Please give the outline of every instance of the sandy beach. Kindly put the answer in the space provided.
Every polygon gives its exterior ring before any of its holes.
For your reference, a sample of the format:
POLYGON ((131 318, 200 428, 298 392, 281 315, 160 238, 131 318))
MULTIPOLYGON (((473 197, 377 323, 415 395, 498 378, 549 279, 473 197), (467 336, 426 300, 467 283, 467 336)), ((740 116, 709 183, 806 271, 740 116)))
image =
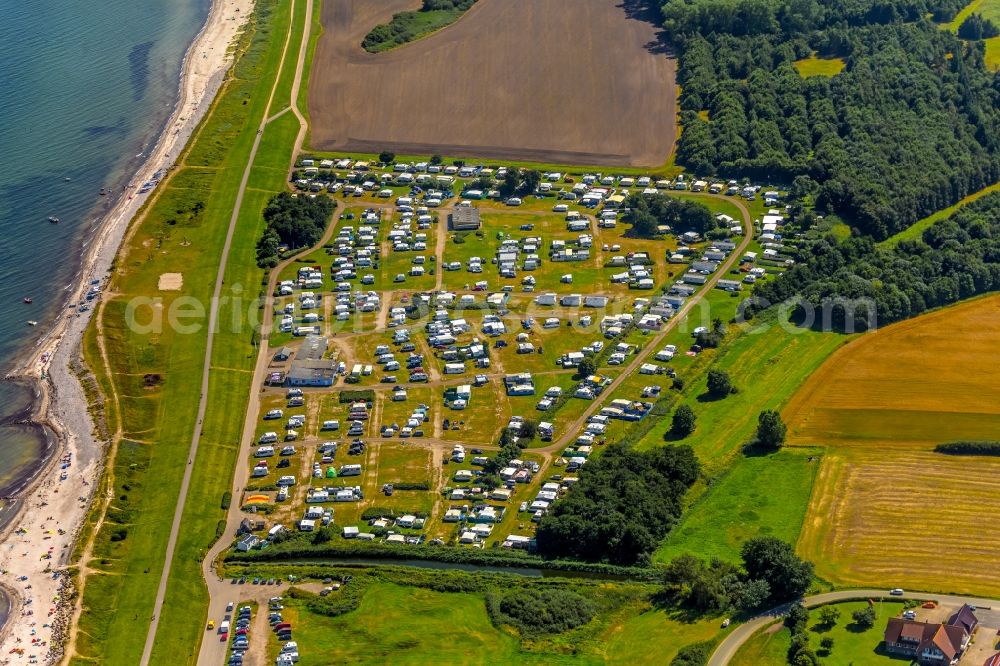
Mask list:
MULTIPOLYGON (((78 359, 81 340, 93 310, 81 313, 67 307, 49 332, 12 376, 33 382, 39 397, 31 420, 51 430, 56 441, 51 455, 32 481, 13 500, 17 510, 0 535, 0 583, 11 598, 10 616, 0 632, 0 664, 53 663, 61 662, 76 610, 66 599, 72 594, 70 577, 61 575, 69 562, 79 530, 93 499, 93 490, 100 475, 107 443, 96 436, 86 397, 73 369, 78 359)), ((138 210, 156 190, 140 195, 139 188, 159 171, 169 168, 187 143, 215 97, 232 63, 231 47, 254 7, 252 0, 215 0, 206 23, 185 56, 177 104, 154 149, 120 194, 112 210, 99 221, 93 236, 87 239, 78 285, 66 303, 81 303, 92 280, 100 280, 102 289, 113 261, 138 210)))

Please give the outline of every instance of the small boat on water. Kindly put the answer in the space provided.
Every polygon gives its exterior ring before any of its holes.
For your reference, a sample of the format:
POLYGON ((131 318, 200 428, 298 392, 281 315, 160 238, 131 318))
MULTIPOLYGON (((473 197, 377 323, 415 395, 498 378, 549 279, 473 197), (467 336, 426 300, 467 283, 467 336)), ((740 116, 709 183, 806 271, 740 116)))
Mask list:
POLYGON ((103 187, 102 187, 99 192, 99 195, 104 196, 107 194, 107 189, 103 187))
POLYGON ((50 223, 56 224, 60 222, 59 218, 54 216, 51 216, 47 218, 50 223))
POLYGON ((23 303, 27 304, 31 304, 33 301, 34 300, 30 297, 27 296, 23 298, 23 303))
POLYGON ((38 322, 34 320, 28 320, 27 323, 30 326, 36 326, 38 322))

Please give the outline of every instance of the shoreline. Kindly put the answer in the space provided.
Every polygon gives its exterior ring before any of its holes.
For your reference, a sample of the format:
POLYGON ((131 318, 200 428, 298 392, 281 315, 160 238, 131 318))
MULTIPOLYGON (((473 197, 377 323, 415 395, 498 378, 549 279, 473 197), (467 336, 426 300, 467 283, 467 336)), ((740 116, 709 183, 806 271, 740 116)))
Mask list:
MULTIPOLYGON (((83 388, 74 372, 84 334, 96 307, 83 313, 63 307, 53 324, 5 379, 28 383, 36 395, 29 414, 16 423, 44 429, 48 443, 33 471, 10 483, 16 496, 0 519, 0 587, 8 598, 9 614, 0 631, 0 663, 26 663, 32 654, 43 663, 59 663, 74 620, 71 577, 62 575, 71 562, 74 547, 91 505, 94 491, 102 472, 107 443, 98 439, 83 388), (38 510, 22 511, 29 506, 38 510)), ((91 236, 83 241, 85 250, 71 290, 67 290, 66 304, 81 302, 91 280, 100 280, 102 289, 137 213, 159 186, 142 195, 137 190, 159 170, 171 170, 213 103, 233 63, 231 48, 253 11, 253 0, 213 0, 207 19, 184 55, 174 108, 141 165, 128 177, 110 208, 97 219, 91 236)))

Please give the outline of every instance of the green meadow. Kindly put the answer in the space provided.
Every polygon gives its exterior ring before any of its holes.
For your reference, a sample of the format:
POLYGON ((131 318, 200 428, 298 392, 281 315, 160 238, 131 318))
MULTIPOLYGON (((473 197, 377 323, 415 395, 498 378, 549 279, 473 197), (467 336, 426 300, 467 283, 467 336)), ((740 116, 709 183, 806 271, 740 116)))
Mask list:
POLYGON ((769 455, 743 458, 734 463, 731 469, 712 481, 700 497, 690 508, 654 555, 654 561, 666 562, 681 554, 695 554, 705 558, 718 558, 726 561, 739 562, 741 545, 748 539, 758 536, 774 536, 792 544, 796 542, 807 510, 814 481, 820 462, 819 451, 792 449, 769 455))
POLYGON ((845 62, 840 58, 819 58, 815 54, 810 57, 796 61, 794 63, 795 68, 803 78, 808 78, 814 76, 834 76, 840 72, 845 66, 845 62))
MULTIPOLYGON (((809 638, 810 646, 825 664, 901 664, 909 662, 886 655, 881 647, 886 620, 901 613, 905 605, 901 602, 883 601, 874 605, 879 617, 872 628, 864 629, 854 624, 851 615, 854 611, 866 608, 868 604, 864 601, 831 604, 840 611, 840 619, 833 627, 819 625, 818 609, 810 609, 810 619, 806 633, 809 638), (820 642, 825 638, 833 639, 833 646, 828 650, 821 647, 820 642)), ((731 662, 731 666, 782 666, 787 663, 787 652, 791 643, 791 634, 788 628, 777 624, 758 632, 741 647, 731 662)))

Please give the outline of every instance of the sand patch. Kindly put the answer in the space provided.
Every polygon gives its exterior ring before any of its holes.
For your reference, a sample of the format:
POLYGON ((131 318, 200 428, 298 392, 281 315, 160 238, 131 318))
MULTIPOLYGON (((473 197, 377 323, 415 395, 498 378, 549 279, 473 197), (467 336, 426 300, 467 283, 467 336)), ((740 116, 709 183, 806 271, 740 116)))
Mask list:
POLYGON ((158 282, 158 289, 161 291, 178 291, 182 288, 183 282, 183 278, 182 273, 165 273, 160 275, 158 282))

